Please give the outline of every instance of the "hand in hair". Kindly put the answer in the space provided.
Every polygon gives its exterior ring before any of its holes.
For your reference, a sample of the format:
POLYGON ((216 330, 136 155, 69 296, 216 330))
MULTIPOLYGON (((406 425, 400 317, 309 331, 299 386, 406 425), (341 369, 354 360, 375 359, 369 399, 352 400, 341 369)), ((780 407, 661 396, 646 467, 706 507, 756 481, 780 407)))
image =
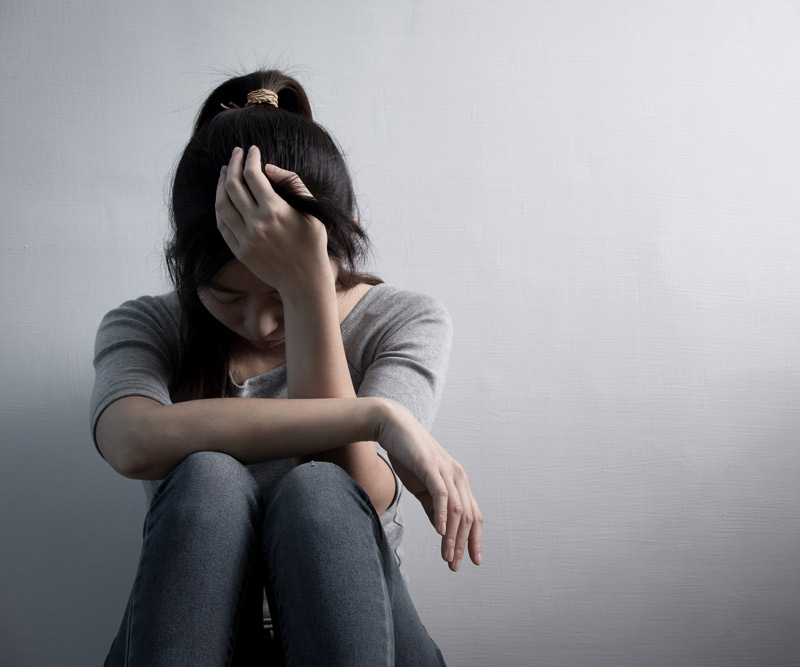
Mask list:
POLYGON ((300 195, 312 196, 297 175, 273 165, 267 165, 261 170, 261 154, 257 147, 251 146, 246 155, 239 147, 234 150, 228 165, 222 168, 217 186, 215 206, 218 229, 236 258, 261 280, 284 294, 289 291, 301 292, 333 281, 333 276, 327 252, 327 232, 320 221, 293 208, 275 191, 271 182, 278 183, 300 195))

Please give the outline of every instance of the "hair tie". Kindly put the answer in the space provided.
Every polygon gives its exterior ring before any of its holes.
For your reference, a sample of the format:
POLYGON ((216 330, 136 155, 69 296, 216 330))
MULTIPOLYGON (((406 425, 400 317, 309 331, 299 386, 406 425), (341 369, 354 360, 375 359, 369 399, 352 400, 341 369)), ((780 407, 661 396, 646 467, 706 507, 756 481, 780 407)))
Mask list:
MULTIPOLYGON (((244 107, 247 107, 262 104, 269 104, 278 109, 278 97, 277 93, 269 89, 262 88, 250 92, 247 96, 247 102, 244 107)), ((224 109, 228 110, 233 109, 239 109, 243 108, 232 102, 229 102, 228 106, 221 102, 220 106, 224 109)))
POLYGON ((266 103, 278 108, 278 97, 277 93, 269 89, 261 88, 248 93, 246 106, 266 103))

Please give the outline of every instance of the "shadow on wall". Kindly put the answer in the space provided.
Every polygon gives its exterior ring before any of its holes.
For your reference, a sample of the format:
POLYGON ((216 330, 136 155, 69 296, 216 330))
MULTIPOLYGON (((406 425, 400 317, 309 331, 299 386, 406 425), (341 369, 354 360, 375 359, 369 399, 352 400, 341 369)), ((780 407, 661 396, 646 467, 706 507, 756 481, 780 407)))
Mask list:
POLYGON ((26 391, 24 396, 15 396, 15 403, 26 409, 6 411, 3 420, 2 480, 0 491, 0 534, 7 537, 0 542, 0 570, 2 577, 0 604, 0 663, 11 665, 50 665, 55 654, 64 665, 101 664, 121 620, 133 578, 141 544, 141 527, 144 514, 144 493, 139 482, 121 477, 102 460, 90 439, 88 408, 92 360, 86 360, 88 372, 78 382, 62 373, 48 380, 48 391, 26 391), (60 393, 52 391, 53 387, 73 387, 74 391, 60 393))

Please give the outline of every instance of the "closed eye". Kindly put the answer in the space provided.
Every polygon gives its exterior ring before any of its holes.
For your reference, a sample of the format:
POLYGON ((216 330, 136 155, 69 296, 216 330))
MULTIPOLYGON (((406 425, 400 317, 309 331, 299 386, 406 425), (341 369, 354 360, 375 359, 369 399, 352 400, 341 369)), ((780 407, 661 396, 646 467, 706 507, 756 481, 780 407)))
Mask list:
POLYGON ((222 305, 233 305, 241 301, 243 297, 236 297, 231 299, 229 295, 225 298, 222 298, 212 292, 211 293, 212 298, 219 304, 222 305))

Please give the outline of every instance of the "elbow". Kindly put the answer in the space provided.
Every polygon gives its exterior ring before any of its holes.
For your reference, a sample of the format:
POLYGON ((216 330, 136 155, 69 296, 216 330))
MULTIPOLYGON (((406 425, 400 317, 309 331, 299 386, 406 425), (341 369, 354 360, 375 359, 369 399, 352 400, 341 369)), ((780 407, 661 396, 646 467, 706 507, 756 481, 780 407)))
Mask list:
POLYGON ((139 419, 123 428, 118 428, 112 433, 103 432, 100 422, 96 431, 96 440, 99 451, 108 464, 118 473, 127 478, 142 480, 161 479, 164 475, 154 459, 151 445, 152 441, 144 419, 139 419))
POLYGON ((114 470, 125 477, 131 479, 142 480, 159 479, 152 466, 139 450, 132 449, 117 457, 115 461, 108 461, 114 470))
POLYGON ((105 460, 116 472, 129 479, 154 479, 151 475, 151 467, 142 446, 134 441, 130 433, 123 436, 119 436, 112 442, 101 443, 98 439, 98 447, 105 460))

